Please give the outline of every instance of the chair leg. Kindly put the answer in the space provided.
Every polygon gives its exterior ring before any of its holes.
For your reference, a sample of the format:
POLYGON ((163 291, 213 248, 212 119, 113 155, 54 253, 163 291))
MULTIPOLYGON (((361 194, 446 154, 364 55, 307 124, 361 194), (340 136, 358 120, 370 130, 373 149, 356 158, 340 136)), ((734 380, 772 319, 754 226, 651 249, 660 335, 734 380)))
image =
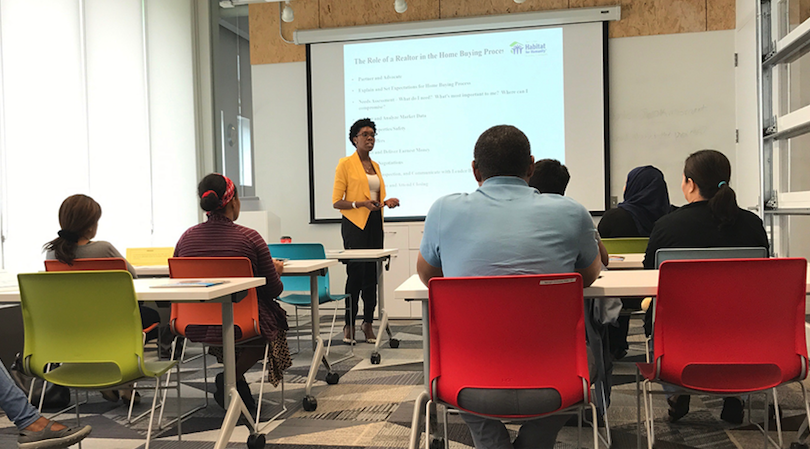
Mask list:
POLYGON ((333 317, 330 329, 329 336, 329 341, 327 346, 326 355, 328 356, 331 348, 332 338, 336 322, 337 312, 338 308, 334 306, 333 311, 333 317))
POLYGON ((296 325, 296 329, 297 351, 296 355, 297 353, 298 355, 301 351, 300 340, 300 332, 299 319, 298 306, 295 306, 296 325))
MULTIPOLYGON (((594 448, 598 449, 598 438, 599 440, 598 430, 597 413, 595 404, 591 402, 589 403, 590 407, 592 416, 593 430, 594 448)), ((607 446, 609 447, 609 443, 607 446)))
POLYGON ((260 389, 257 403, 256 418, 256 423, 258 429, 260 421, 260 415, 263 395, 263 391, 266 375, 267 377, 267 361, 270 345, 268 341, 265 345, 265 350, 263 359, 262 370, 262 374, 260 382, 260 389))
POLYGON ((810 404, 808 403, 807 392, 806 388, 802 382, 798 382, 801 387, 803 396, 803 400, 805 408, 806 415, 804 423, 800 427, 797 437, 797 441, 801 442, 802 440, 801 438, 805 428, 805 425, 810 424, 810 404))
MULTIPOLYGON (((780 447, 783 447, 783 439, 782 430, 780 409, 779 409, 777 393, 776 388, 772 388, 774 404, 775 415, 775 419, 777 428, 778 442, 780 447)), ((766 420, 767 418, 767 403, 766 405, 766 420)))
POLYGON ((425 423, 425 449, 430 449, 431 436, 430 431, 430 414, 431 408, 433 401, 429 399, 426 404, 425 423))
POLYGON ((151 441, 151 436, 153 425, 154 417, 154 413, 157 403, 157 399, 160 394, 159 385, 158 381, 156 384, 152 402, 151 410, 150 414, 146 440, 145 449, 149 449, 151 441))
POLYGON ((653 449, 654 439, 654 425, 652 405, 651 383, 647 380, 642 381, 642 390, 645 412, 645 428, 647 435, 648 449, 653 449))

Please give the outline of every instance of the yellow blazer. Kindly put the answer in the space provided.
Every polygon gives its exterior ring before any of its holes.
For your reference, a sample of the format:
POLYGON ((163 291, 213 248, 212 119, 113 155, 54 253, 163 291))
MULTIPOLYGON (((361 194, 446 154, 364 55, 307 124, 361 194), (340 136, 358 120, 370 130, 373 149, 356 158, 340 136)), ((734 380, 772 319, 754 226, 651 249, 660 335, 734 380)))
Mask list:
MULTIPOLYGON (((338 201, 344 199, 349 202, 358 201, 366 201, 371 199, 368 179, 357 152, 340 160, 336 168, 332 199, 333 204, 338 201)), ((340 211, 343 215, 360 229, 364 229, 371 211, 365 207, 359 207, 355 209, 341 209, 340 211)), ((371 161, 380 180, 380 192, 379 201, 383 202, 386 196, 384 182, 377 162, 371 161)))

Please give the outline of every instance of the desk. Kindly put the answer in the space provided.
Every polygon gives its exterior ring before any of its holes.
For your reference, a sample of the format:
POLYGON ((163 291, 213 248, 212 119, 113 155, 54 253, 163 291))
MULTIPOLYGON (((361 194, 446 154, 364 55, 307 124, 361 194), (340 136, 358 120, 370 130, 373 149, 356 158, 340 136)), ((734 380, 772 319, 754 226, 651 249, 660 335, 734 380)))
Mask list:
MULTIPOLYGON (((222 302, 224 382, 227 393, 225 397, 227 410, 220 434, 214 449, 224 449, 228 443, 238 419, 243 414, 256 434, 258 430, 257 426, 241 399, 236 389, 234 337, 233 304, 244 298, 243 292, 249 289, 261 286, 267 282, 264 278, 225 278, 212 280, 223 280, 225 283, 209 287, 151 288, 155 285, 167 284, 167 279, 135 279, 133 283, 138 301, 203 302, 222 302)), ((19 289, 4 289, 0 294, 0 303, 15 303, 20 301, 19 289)))
POLYGON ((326 380, 328 384, 336 384, 340 378, 333 370, 324 353, 324 343, 320 335, 320 327, 318 285, 317 276, 326 276, 327 268, 338 264, 338 260, 328 259, 313 260, 287 260, 284 264, 284 269, 281 276, 310 276, 311 315, 312 323, 312 339, 314 352, 313 357, 305 386, 305 395, 303 399, 303 408, 307 411, 314 411, 317 407, 317 399, 310 393, 318 370, 319 363, 323 363, 327 370, 326 380))
MULTIPOLYGON (((284 262, 284 270, 281 276, 310 276, 310 284, 312 319, 312 323, 319 323, 319 300, 317 291, 317 276, 325 275, 328 267, 338 264, 337 260, 321 259, 323 260, 289 260, 284 262)), ((314 411, 317 407, 317 400, 310 394, 317 372, 319 359, 327 369, 327 383, 334 384, 338 382, 339 376, 332 369, 324 354, 324 348, 323 341, 319 334, 319 328, 313 324, 312 335, 314 354, 305 388, 304 407, 307 411, 314 411)), ((134 267, 138 277, 169 277, 169 270, 168 265, 163 266, 138 266, 134 267)))
POLYGON ((643 269, 643 263, 645 254, 640 253, 636 254, 614 254, 610 255, 610 259, 607 268, 609 270, 618 270, 643 269))
POLYGON ((169 269, 168 265, 157 265, 153 266, 133 266, 136 273, 139 278, 146 277, 169 277, 169 269))
POLYGON ((381 360, 379 350, 382 340, 382 331, 385 330, 389 339, 389 344, 391 348, 397 348, 399 345, 399 341, 393 338, 392 333, 388 325, 388 316, 384 306, 384 286, 383 263, 389 261, 391 256, 398 253, 398 249, 355 249, 351 250, 331 250, 326 252, 327 259, 336 259, 343 263, 356 262, 376 262, 378 302, 378 317, 380 320, 380 325, 375 347, 371 355, 371 364, 379 364, 381 360))
MULTIPOLYGON (((632 297, 638 297, 657 296, 658 270, 616 270, 601 272, 599 278, 590 286, 584 289, 583 296, 587 298, 632 297)), ((395 289, 394 294, 395 298, 407 301, 420 301, 422 305, 423 367, 425 389, 415 401, 413 417, 413 424, 411 430, 409 448, 414 449, 418 446, 419 438, 418 423, 427 401, 429 388, 429 373, 430 347, 428 309, 428 289, 421 281, 418 275, 413 275, 395 289)), ((806 290, 810 294, 810 268, 807 273, 806 290)))

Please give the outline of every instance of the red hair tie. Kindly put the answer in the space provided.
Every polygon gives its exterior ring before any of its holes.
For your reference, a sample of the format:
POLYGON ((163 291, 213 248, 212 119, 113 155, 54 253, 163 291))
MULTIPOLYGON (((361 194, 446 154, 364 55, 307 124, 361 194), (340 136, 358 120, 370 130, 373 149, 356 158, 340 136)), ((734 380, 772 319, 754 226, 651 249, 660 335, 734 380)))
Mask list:
POLYGON ((202 194, 201 198, 205 198, 212 194, 216 197, 218 198, 218 196, 216 192, 212 190, 208 190, 202 194))

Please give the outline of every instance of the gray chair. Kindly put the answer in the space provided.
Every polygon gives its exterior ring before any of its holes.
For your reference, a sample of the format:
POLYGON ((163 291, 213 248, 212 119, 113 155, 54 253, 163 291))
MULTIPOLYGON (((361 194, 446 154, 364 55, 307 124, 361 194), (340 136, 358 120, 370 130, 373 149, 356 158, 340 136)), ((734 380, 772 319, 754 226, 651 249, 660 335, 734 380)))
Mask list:
POLYGON ((663 261, 674 260, 718 259, 762 258, 768 258, 768 252, 766 248, 762 247, 719 247, 715 248, 662 248, 657 250, 655 256, 655 264, 658 268, 663 261))

